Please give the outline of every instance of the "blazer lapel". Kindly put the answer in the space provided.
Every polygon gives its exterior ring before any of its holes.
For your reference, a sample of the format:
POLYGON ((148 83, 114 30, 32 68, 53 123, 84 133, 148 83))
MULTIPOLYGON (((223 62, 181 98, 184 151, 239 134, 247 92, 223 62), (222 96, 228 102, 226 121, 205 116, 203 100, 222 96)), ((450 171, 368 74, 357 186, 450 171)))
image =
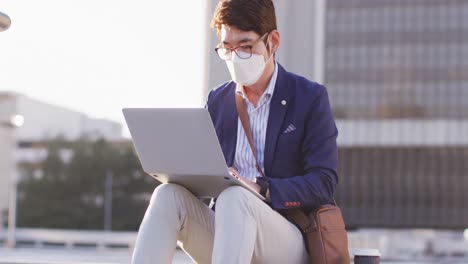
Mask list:
POLYGON ((271 174, 273 160, 277 141, 283 121, 289 105, 289 98, 290 100, 287 73, 282 66, 278 64, 278 74, 274 92, 271 100, 270 107, 270 111, 267 126, 267 130, 265 144, 264 161, 265 173, 267 176, 271 174))
POLYGON ((234 158, 236 150, 237 139, 238 119, 238 115, 236 106, 235 101, 235 89, 236 85, 233 81, 230 85, 224 110, 225 112, 223 123, 224 123, 223 128, 223 133, 225 141, 225 145, 224 149, 227 149, 227 154, 225 152, 226 162, 229 167, 233 167, 234 158))

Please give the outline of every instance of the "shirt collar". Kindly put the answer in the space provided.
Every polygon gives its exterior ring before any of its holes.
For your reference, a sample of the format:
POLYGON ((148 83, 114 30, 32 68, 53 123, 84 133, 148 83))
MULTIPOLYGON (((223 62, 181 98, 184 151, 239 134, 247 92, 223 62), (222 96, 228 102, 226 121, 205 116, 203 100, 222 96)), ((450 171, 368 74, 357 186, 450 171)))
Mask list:
MULTIPOLYGON (((267 88, 264 93, 261 97, 265 97, 271 98, 273 94, 275 88, 278 72, 278 66, 276 60, 275 62, 274 67, 274 72, 268 84, 267 88)), ((237 94, 241 95, 244 99, 246 98, 243 85, 236 84, 236 94, 237 94)))

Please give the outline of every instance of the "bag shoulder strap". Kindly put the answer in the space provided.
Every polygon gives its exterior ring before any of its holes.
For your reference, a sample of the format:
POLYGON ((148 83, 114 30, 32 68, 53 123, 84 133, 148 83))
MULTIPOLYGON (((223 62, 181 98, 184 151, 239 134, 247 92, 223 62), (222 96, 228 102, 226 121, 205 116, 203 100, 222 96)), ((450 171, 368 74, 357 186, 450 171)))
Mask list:
POLYGON ((250 123, 249 118, 247 111, 247 105, 244 98, 236 93, 235 98, 236 102, 236 106, 240 120, 248 140, 251 149, 255 159, 257 169, 262 176, 265 176, 258 162, 256 149, 254 145, 253 136, 250 123))

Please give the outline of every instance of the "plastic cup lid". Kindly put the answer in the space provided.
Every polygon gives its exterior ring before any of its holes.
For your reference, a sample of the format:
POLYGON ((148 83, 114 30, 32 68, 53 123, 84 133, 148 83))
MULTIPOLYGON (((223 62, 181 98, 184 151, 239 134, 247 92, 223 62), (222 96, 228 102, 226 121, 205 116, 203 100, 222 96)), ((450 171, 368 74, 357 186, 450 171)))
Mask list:
POLYGON ((353 254, 356 256, 376 256, 380 257, 380 253, 378 249, 364 248, 358 248, 360 249, 355 249, 353 250, 353 254))

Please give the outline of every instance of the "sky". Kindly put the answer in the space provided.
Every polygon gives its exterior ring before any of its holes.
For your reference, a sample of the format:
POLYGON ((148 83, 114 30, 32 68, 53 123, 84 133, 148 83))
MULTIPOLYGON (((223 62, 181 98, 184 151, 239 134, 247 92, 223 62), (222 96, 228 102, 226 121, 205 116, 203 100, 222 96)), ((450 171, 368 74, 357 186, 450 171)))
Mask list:
MULTIPOLYGON (((204 100, 205 60, 206 50, 205 46, 206 34, 214 34, 209 28, 205 0, 125 0, 0 0, 0 11, 9 15, 12 20, 12 26, 7 31, 0 33, 0 91, 14 91, 45 102, 82 112, 93 118, 103 118, 125 123, 120 110, 124 107, 202 107, 204 100)), ((124 124, 124 134, 128 134, 124 124)))

